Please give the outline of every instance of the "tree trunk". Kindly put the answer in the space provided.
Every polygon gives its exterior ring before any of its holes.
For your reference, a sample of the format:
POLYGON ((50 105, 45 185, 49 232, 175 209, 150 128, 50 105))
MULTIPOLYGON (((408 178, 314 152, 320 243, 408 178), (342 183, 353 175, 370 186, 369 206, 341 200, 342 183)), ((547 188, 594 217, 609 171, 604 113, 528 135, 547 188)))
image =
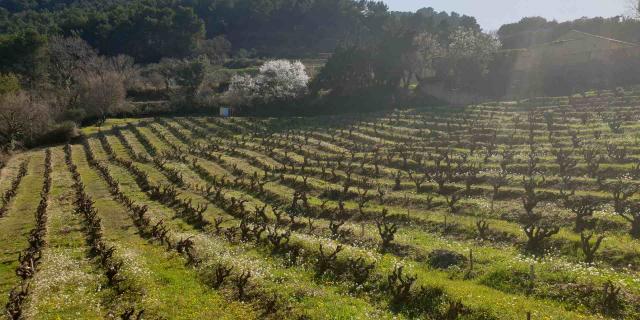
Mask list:
POLYGON ((585 228, 585 222, 584 220, 585 216, 579 214, 577 215, 576 215, 574 231, 577 233, 578 233, 582 232, 585 228))
POLYGON ((630 234, 634 239, 640 239, 640 213, 639 215, 635 215, 633 218, 632 225, 631 229, 630 234))

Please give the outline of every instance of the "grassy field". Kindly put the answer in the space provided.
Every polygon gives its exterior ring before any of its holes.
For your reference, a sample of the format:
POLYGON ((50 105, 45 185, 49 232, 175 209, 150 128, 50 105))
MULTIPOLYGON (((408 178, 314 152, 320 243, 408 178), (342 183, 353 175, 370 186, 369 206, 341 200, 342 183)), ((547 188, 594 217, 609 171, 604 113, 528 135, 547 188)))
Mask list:
POLYGON ((0 190, 4 195, 5 214, 0 218, 0 303, 5 317, 17 309, 26 319, 277 319, 528 319, 626 319, 640 319, 640 195, 640 127, 636 110, 640 97, 605 94, 598 96, 535 99, 518 103, 494 103, 463 108, 412 109, 365 116, 271 119, 188 117, 107 121, 103 126, 83 128, 83 142, 72 145, 25 152, 15 156, 0 173, 0 190), (32 275, 18 277, 19 258, 37 248, 32 275), (39 196, 46 201, 45 216, 37 215, 39 196), (33 233, 40 230, 45 244, 33 245, 33 233))

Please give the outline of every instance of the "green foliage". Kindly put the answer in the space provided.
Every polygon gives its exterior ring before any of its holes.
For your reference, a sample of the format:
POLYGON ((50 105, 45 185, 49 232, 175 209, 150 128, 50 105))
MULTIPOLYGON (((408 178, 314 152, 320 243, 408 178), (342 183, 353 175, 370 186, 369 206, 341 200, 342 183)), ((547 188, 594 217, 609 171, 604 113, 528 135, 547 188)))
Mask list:
POLYGON ((171 57, 182 58, 191 54, 197 47, 198 42, 204 38, 204 24, 191 8, 176 6, 163 6, 159 7, 138 3, 130 6, 123 16, 118 16, 119 11, 108 11, 107 22, 95 16, 90 20, 81 33, 84 38, 101 52, 108 55, 125 54, 134 57, 137 61, 146 62, 158 61, 163 57, 171 57))
POLYGON ((47 50, 46 45, 47 41, 45 37, 32 30, 28 30, 17 34, 0 36, 0 73, 11 73, 23 75, 28 85, 33 85, 35 81, 42 78, 46 70, 47 62, 47 50))
POLYGON ((332 57, 322 69, 320 73, 313 81, 311 87, 316 92, 323 90, 332 89, 334 94, 341 95, 345 95, 353 93, 359 89, 368 87, 374 85, 374 75, 369 71, 371 66, 371 53, 367 50, 355 47, 343 48, 338 48, 332 57))
POLYGON ((387 13, 383 11, 376 11, 367 21, 369 28, 359 36, 358 41, 347 42, 344 46, 339 47, 311 85, 312 91, 318 93, 329 90, 333 96, 346 96, 374 88, 390 94, 391 100, 397 100, 406 96, 412 84, 431 81, 436 75, 440 81, 445 81, 453 87, 468 86, 464 81, 478 83, 477 79, 485 74, 492 54, 495 50, 495 41, 487 35, 480 32, 480 28, 474 18, 456 14, 438 13, 429 7, 413 13, 387 13), (467 70, 469 66, 474 67, 471 71, 467 70))
POLYGON ((67 110, 63 113, 63 118, 73 121, 77 123, 81 123, 83 119, 87 116, 87 113, 84 109, 80 108, 71 108, 67 110))
POLYGON ((68 142, 78 134, 77 129, 75 122, 71 121, 65 121, 55 125, 51 128, 45 133, 40 136, 34 143, 34 145, 38 145, 59 144, 68 142))
POLYGON ((209 62, 207 58, 197 58, 199 59, 188 60, 178 63, 174 71, 174 77, 176 84, 182 87, 185 91, 187 97, 195 97, 206 76, 209 66, 209 62))
POLYGON ((157 67, 158 71, 162 74, 165 79, 167 89, 172 90, 174 86, 177 86, 187 100, 193 100, 198 93, 210 68, 210 63, 207 57, 202 56, 194 59, 177 60, 173 59, 165 59, 160 62, 157 67))
POLYGON ((524 270, 514 270, 511 268, 497 268, 482 276, 480 283, 493 288, 501 290, 501 291, 513 293, 526 292, 530 287, 529 273, 524 270))
POLYGON ((212 62, 218 64, 222 64, 228 57, 231 51, 231 43, 222 35, 221 35, 209 40, 205 40, 201 41, 195 53, 201 56, 205 56, 212 62))
POLYGON ((14 74, 10 73, 8 74, 0 74, 0 96, 3 95, 10 93, 14 93, 20 90, 21 86, 19 80, 14 74))
POLYGON ((499 42, 491 36, 477 31, 461 28, 459 28, 450 35, 449 42, 444 58, 440 60, 437 67, 437 77, 444 82, 450 88, 456 89, 471 90, 484 80, 484 76, 489 72, 488 68, 496 53, 499 48, 499 42))
POLYGON ((67 34, 76 33, 102 53, 111 55, 126 54, 134 57, 137 61, 146 62, 158 61, 163 57, 173 57, 182 58, 188 56, 198 47, 198 43, 204 39, 204 23, 191 6, 182 6, 180 1, 164 0, 155 1, 117 1, 109 3, 93 2, 66 4, 49 7, 44 3, 33 6, 35 11, 29 11, 28 17, 21 16, 22 10, 30 5, 14 6, 15 12, 0 22, 0 29, 6 33, 19 33, 28 28, 32 28, 42 33, 67 34))
POLYGON ((217 36, 224 36, 235 48, 258 49, 261 54, 287 56, 292 54, 301 55, 333 51, 338 42, 359 30, 379 27, 380 12, 386 12, 386 6, 381 3, 370 1, 336 0, 317 0, 301 2, 290 0, 264 0, 258 1, 236 0, 142 0, 130 1, 118 0, 105 2, 99 1, 26 1, 14 0, 4 7, 8 10, 5 16, 0 15, 0 33, 15 33, 30 27, 44 33, 78 33, 103 54, 126 54, 134 57, 139 62, 158 62, 162 57, 185 58, 194 52, 201 54, 214 49, 216 57, 228 50, 229 46, 217 36))

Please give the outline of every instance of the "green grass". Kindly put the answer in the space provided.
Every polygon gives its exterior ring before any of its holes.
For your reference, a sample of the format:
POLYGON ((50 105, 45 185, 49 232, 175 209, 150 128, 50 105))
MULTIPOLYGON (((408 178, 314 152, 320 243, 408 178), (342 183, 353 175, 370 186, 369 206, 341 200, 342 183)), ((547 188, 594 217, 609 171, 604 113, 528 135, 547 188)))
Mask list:
POLYGON ((88 257, 88 252, 79 216, 74 213, 74 192, 72 187, 73 181, 64 161, 64 155, 61 148, 52 148, 52 184, 48 209, 47 244, 43 251, 43 257, 37 273, 31 281, 32 293, 25 309, 26 318, 33 319, 103 319, 108 315, 102 304, 102 292, 99 287, 106 281, 102 273, 88 257))
MULTIPOLYGON (((29 234, 35 224, 35 214, 38 203, 40 199, 39 193, 42 188, 44 167, 44 155, 42 151, 31 153, 27 174, 23 179, 18 189, 16 196, 12 199, 6 216, 0 219, 0 310, 4 312, 4 308, 8 299, 9 292, 18 284, 20 279, 15 272, 18 265, 18 254, 29 246, 28 241, 29 234)), ((5 169, 11 170, 15 167, 11 166, 5 169)))
MULTIPOLYGON (((228 259, 232 256, 231 264, 236 265, 240 268, 248 268, 258 273, 258 284, 265 290, 289 297, 297 296, 297 300, 289 301, 294 313, 304 314, 312 319, 367 319, 372 317, 379 318, 391 318, 390 313, 381 311, 365 299, 351 297, 346 286, 325 285, 321 283, 315 283, 313 271, 302 268, 285 268, 281 266, 283 262, 271 257, 265 250, 244 245, 242 246, 224 245, 220 240, 199 235, 196 238, 200 246, 206 248, 215 247, 217 250, 205 249, 201 251, 215 252, 216 259, 228 259), (231 251, 224 247, 232 247, 231 251)), ((138 190, 133 179, 125 170, 113 165, 109 165, 112 171, 122 184, 123 189, 141 203, 148 205, 157 217, 179 232, 181 238, 196 235, 191 227, 180 220, 175 219, 171 210, 147 199, 145 194, 138 190)), ((136 164, 150 174, 150 178, 155 184, 168 183, 163 175, 150 166, 141 164, 136 164)), ((207 203, 201 197, 189 192, 182 192, 182 199, 194 199, 194 204, 207 203)), ((226 216, 221 210, 211 207, 208 211, 207 217, 226 216)))
POLYGON ((100 131, 109 131, 112 127, 117 126, 125 125, 131 123, 135 123, 144 119, 129 119, 123 118, 121 119, 107 119, 105 123, 100 126, 89 126, 81 128, 81 132, 86 135, 90 135, 95 134, 100 131))
MULTIPOLYGON (((460 301, 471 313, 464 318, 524 319, 529 311, 534 319, 638 319, 640 309, 633 304, 640 298, 639 266, 640 243, 628 236, 628 224, 606 207, 595 215, 608 235, 592 266, 581 264, 580 237, 572 229, 572 214, 556 202, 545 202, 537 209, 556 214, 561 231, 550 239, 550 254, 538 259, 523 253, 525 238, 514 214, 522 209, 520 175, 514 172, 492 211, 489 207, 490 186, 486 183, 478 184, 461 202, 461 210, 452 215, 430 182, 419 193, 405 172, 419 167, 418 162, 409 158, 407 169, 397 152, 387 162, 385 153, 404 143, 424 158, 435 153, 434 143, 444 139, 454 152, 469 154, 470 141, 477 132, 470 131, 471 120, 497 130, 498 151, 502 150, 506 141, 512 144, 518 162, 510 168, 522 168, 527 152, 525 125, 514 127, 513 115, 527 116, 522 104, 511 103, 454 109, 408 110, 385 115, 367 116, 339 126, 335 118, 293 119, 218 119, 212 118, 128 119, 109 120, 101 127, 82 128, 97 159, 104 164, 130 200, 149 207, 147 214, 152 226, 162 220, 174 241, 191 237, 199 264, 187 264, 186 257, 142 235, 123 206, 112 197, 105 181, 87 162, 82 146, 73 146, 73 157, 89 195, 96 201, 106 243, 116 247, 116 259, 123 261, 124 292, 106 285, 105 271, 95 258, 88 257, 81 220, 73 212, 74 194, 61 147, 52 148, 54 161, 53 186, 50 199, 47 243, 25 307, 26 319, 117 318, 129 306, 145 311, 145 317, 175 319, 264 319, 401 319, 409 316, 411 305, 394 306, 386 287, 387 277, 397 265, 405 266, 404 273, 418 276, 411 292, 416 293, 421 286, 443 290, 443 302, 435 307, 444 313, 451 301, 460 301), (180 210, 151 199, 139 186, 127 169, 111 159, 96 136, 102 130, 119 159, 136 160, 133 165, 147 173, 151 185, 169 185, 169 170, 179 170, 186 184, 178 189, 180 201, 190 201, 195 205, 210 205, 203 216, 206 223, 224 217, 223 229, 240 227, 239 213, 226 212, 227 205, 206 198, 199 188, 208 183, 190 162, 194 160, 211 176, 231 178, 245 177, 242 183, 224 186, 224 198, 246 199, 246 210, 253 211, 254 206, 288 204, 295 190, 301 188, 300 168, 307 157, 307 194, 314 216, 298 218, 300 225, 292 229, 291 245, 302 249, 303 256, 293 265, 286 254, 273 252, 264 232, 260 241, 229 239, 208 224, 199 224, 180 215, 180 210), (332 237, 326 215, 316 216, 322 203, 330 208, 339 205, 328 190, 341 190, 347 174, 344 166, 353 155, 354 180, 370 178, 369 195, 374 196, 378 184, 388 189, 384 203, 372 198, 364 207, 364 216, 359 215, 354 191, 344 203, 352 218, 340 229, 351 231, 345 237, 332 237), (361 257, 376 264, 366 286, 357 288, 345 274, 318 276, 314 273, 321 243, 326 249, 341 245, 345 249, 337 255, 338 264, 345 267, 349 258, 361 257), (251 270, 251 296, 241 303, 231 280, 216 290, 211 285, 213 269, 218 265, 233 266, 233 275, 251 270), (429 254, 442 248, 467 256, 473 250, 475 267, 469 272, 469 262, 443 270, 430 266, 429 254), (600 314, 604 284, 609 280, 623 289, 623 314, 609 317, 600 314), (400 225, 391 249, 382 252, 375 222, 384 207, 400 225), (264 195, 248 189, 249 176, 280 168, 288 161, 281 181, 279 173, 271 175, 264 195), (131 155, 125 144, 130 144, 135 154, 162 158, 163 151, 181 152, 185 160, 169 160, 159 166, 131 155), (332 179, 330 170, 323 176, 315 154, 332 161, 343 154, 342 166, 332 179), (482 215, 499 241, 477 239, 475 223, 482 215), (383 149, 379 176, 374 176, 371 160, 372 153, 360 148, 377 145, 383 149), (266 151, 262 137, 251 136, 254 125, 265 130, 278 129, 268 140, 278 145, 266 151), (188 149, 209 143, 223 148, 219 151, 210 151, 208 156, 188 149), (273 315, 261 314, 270 296, 282 307, 273 315), (109 129, 131 123, 137 127, 123 129, 124 144, 109 129), (405 171, 399 190, 391 190, 397 170, 405 171), (425 201, 432 195, 439 207, 426 208, 425 201), (536 276, 531 290, 528 279, 531 265, 536 276), (447 121, 460 138, 447 131, 447 121), (456 225, 445 231, 445 223, 456 225)), ((42 150, 17 155, 0 174, 0 193, 8 188, 22 158, 31 158, 29 173, 11 203, 8 216, 0 220, 1 255, 0 282, 5 301, 10 288, 18 282, 15 272, 17 253, 25 248, 42 182, 42 150)), ((582 126, 574 112, 565 122, 558 113, 555 139, 571 149, 570 130, 580 130, 579 137, 605 152, 607 142, 626 146, 632 160, 624 164, 607 159, 603 166, 609 176, 630 171, 640 155, 639 124, 625 121, 623 134, 609 132, 608 124, 597 118, 582 126), (601 139, 593 138, 598 129, 602 131, 601 139)), ((540 150, 540 167, 548 180, 542 191, 557 195, 559 178, 542 112, 560 112, 561 108, 542 106, 535 130, 535 141, 540 150)), ((579 184, 578 194, 609 198, 607 190, 600 190, 596 180, 581 174, 573 180, 579 184)), ((489 157, 484 168, 499 168, 500 154, 489 157)), ((468 156, 469 161, 484 161, 480 151, 468 156)), ((275 214, 267 207, 268 224, 272 227, 275 214)), ((631 107, 611 107, 620 112, 635 112, 631 107)), ((579 171, 586 164, 577 153, 579 171)), ((422 162, 423 166, 434 166, 433 158, 422 162)), ((448 186, 464 186, 459 181, 448 186)))
MULTIPOLYGON (((559 311, 563 309, 560 306, 552 307, 555 303, 548 301, 544 302, 539 300, 523 298, 518 296, 513 296, 509 298, 499 291, 480 285, 473 284, 468 281, 452 280, 447 280, 448 274, 441 272, 428 271, 424 266, 420 267, 418 263, 415 267, 418 273, 424 276, 419 279, 425 278, 430 280, 423 283, 432 286, 443 287, 448 294, 457 300, 460 299, 467 305, 473 306, 479 309, 488 309, 491 314, 503 314, 507 312, 506 317, 516 319, 524 315, 522 310, 540 310, 545 305, 547 310, 535 314, 542 316, 553 317, 556 319, 588 318, 590 317, 559 311), (466 294, 461 294, 466 291, 473 294, 477 293, 482 295, 485 300, 481 301, 483 305, 473 303, 466 294), (450 291, 448 288, 459 287, 464 284, 463 289, 450 291), (499 301, 510 301, 510 304, 503 304, 499 301)), ((204 184, 197 177, 182 165, 174 165, 173 168, 180 168, 184 176, 188 183, 199 185, 204 184)), ((158 183, 164 178, 156 169, 148 165, 138 164, 148 173, 150 173, 150 177, 158 183)), ((310 251, 317 250, 314 245, 314 241, 310 241, 306 236, 302 238, 296 238, 296 241, 302 241, 306 249, 310 251)), ((250 205, 260 206, 263 203, 248 196, 242 197, 250 201, 250 205)), ((393 264, 387 264, 384 268, 380 268, 380 272, 384 274, 393 268, 393 264)), ((387 257, 394 261, 398 261, 396 257, 392 256, 387 257)), ((354 248, 350 255, 361 250, 354 248)), ((373 230, 369 229, 367 234, 371 234, 373 230)), ((229 195, 232 196, 234 193, 230 191, 229 195)), ((137 142, 129 141, 133 145, 137 142)), ((362 252, 356 255, 361 255, 365 252, 362 252)), ((194 203, 204 202, 201 200, 194 203)), ((193 199, 193 195, 188 197, 193 199)), ((183 196, 186 193, 182 191, 183 196)))
POLYGON ((80 146, 74 146, 73 153, 73 159, 76 164, 85 184, 86 192, 96 201, 95 206, 102 220, 106 240, 116 246, 131 274, 136 286, 140 289, 139 293, 129 298, 139 305, 139 309, 144 309, 147 317, 159 316, 174 319, 194 319, 213 318, 220 319, 255 318, 254 312, 245 305, 226 299, 218 293, 210 290, 199 280, 194 272, 185 266, 184 260, 176 254, 166 252, 166 250, 141 238, 126 213, 125 209, 111 198, 106 185, 102 180, 88 165, 84 156, 84 152, 80 146))
MULTIPOLYGON (((584 277, 583 282, 584 280, 589 281, 590 279, 588 278, 591 278, 597 274, 593 274, 585 269, 584 272, 579 269, 583 269, 577 266, 573 266, 567 265, 567 268, 572 269, 572 271, 567 271, 567 275, 569 278, 575 278, 577 273, 580 277, 584 277)), ((239 167, 243 169, 244 170, 248 168, 244 167, 242 163, 243 160, 235 158, 232 158, 231 163, 240 164, 239 167)), ((633 289, 635 282, 634 278, 627 278, 626 282, 628 286, 630 285, 629 289, 633 290, 633 289)), ((260 173, 262 171, 260 170, 252 170, 250 169, 246 171, 251 174, 255 171, 260 173)), ((515 254, 507 252, 505 252, 503 256, 507 256, 511 255, 513 256, 515 254)), ((556 267, 554 267, 551 263, 549 271, 553 271, 556 267)), ((528 262, 524 261, 520 264, 525 266, 525 268, 528 262)), ((611 276, 610 272, 609 275, 605 276, 605 280, 611 276)), ((544 271, 541 272, 544 276, 547 273, 544 271)), ((516 228, 512 228, 512 230, 519 230, 516 228)), ((553 277, 553 272, 549 275, 553 277)), ((499 251, 494 249, 495 253, 499 251)), ((495 266, 499 269, 500 267, 497 265, 495 266)), ((615 247, 615 243, 611 245, 615 247)), ((563 236, 567 238, 568 235, 563 236)), ((429 239, 425 239, 426 242, 429 239)), ((612 241, 616 241, 615 239, 612 241)), ((437 245, 437 243, 433 245, 437 245)), ((560 275, 559 273, 556 275, 560 275)), ((317 188, 320 189, 322 188, 317 188)), ((544 270, 544 265, 543 268, 544 270)), ((598 272, 597 270, 596 273, 598 272)))

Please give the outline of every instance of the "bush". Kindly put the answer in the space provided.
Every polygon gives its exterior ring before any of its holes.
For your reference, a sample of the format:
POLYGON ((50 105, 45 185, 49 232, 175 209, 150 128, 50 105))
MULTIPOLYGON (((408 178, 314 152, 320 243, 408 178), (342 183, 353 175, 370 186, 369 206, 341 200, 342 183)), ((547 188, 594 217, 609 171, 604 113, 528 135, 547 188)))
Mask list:
POLYGON ((51 114, 49 106, 34 99, 25 93, 21 91, 16 93, 6 95, 0 98, 0 136, 0 144, 4 150, 11 150, 24 144, 31 144, 44 132, 46 132, 51 118, 51 114))
POLYGON ((447 250, 440 249, 432 251, 429 255, 428 260, 429 265, 434 268, 441 269, 447 269, 453 266, 460 266, 465 262, 466 258, 462 255, 458 253, 447 250))
POLYGON ((36 141, 34 141, 34 145, 46 145, 51 144, 66 143, 70 141, 74 137, 78 136, 78 131, 76 125, 73 121, 65 121, 55 125, 51 128, 45 133, 38 137, 36 141))
POLYGON ((510 269, 506 267, 502 267, 489 271, 480 278, 480 283, 486 286, 506 292, 511 293, 527 292, 531 287, 531 283, 529 273, 525 270, 510 269))
POLYGON ((63 114, 63 118, 67 120, 73 121, 77 123, 81 123, 83 119, 87 118, 87 114, 85 110, 81 108, 73 108, 66 110, 63 114))
POLYGON ((0 74, 0 96, 5 94, 18 92, 21 88, 19 79, 13 74, 11 73, 7 73, 9 74, 0 74))

